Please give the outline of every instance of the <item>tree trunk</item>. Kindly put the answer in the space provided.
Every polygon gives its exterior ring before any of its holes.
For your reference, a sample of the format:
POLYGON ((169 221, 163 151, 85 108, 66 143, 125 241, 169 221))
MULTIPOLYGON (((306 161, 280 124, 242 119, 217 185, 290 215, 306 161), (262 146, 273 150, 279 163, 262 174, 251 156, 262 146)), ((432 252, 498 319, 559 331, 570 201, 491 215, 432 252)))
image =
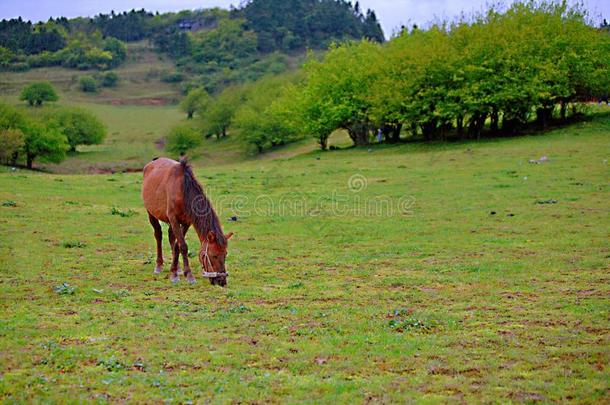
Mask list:
POLYGON ((458 116, 458 117, 456 120, 457 134, 459 138, 462 138, 463 136, 463 116, 458 116))
POLYGON ((479 141, 486 117, 486 114, 476 113, 471 117, 469 122, 468 133, 470 137, 475 137, 479 141))
POLYGON ((424 138, 425 141, 429 141, 434 140, 437 133, 437 121, 438 120, 434 119, 421 124, 420 126, 422 130, 422 134, 424 138))
POLYGON ((400 142, 400 136, 402 128, 402 124, 399 123, 399 124, 394 125, 392 132, 391 141, 392 143, 396 143, 400 142))
POLYGON ((566 105, 565 101, 562 100, 560 103, 560 117, 562 121, 565 121, 566 119, 566 115, 567 105, 566 105))
POLYGON ((318 142, 322 150, 324 151, 327 149, 328 137, 327 135, 323 135, 318 137, 318 142))
POLYGON ((393 123, 389 124, 384 124, 381 128, 382 133, 385 139, 389 143, 398 143, 400 140, 400 135, 402 127, 402 124, 398 123, 393 123))
POLYGON ((416 123, 411 123, 411 133, 413 137, 416 137, 418 132, 418 128, 416 123))
POLYGON ((365 146, 369 144, 369 126, 365 123, 360 122, 350 126, 348 129, 348 133, 350 137, 356 146, 365 146))
POLYGON ((194 112, 192 111, 188 111, 187 115, 187 119, 189 119, 189 120, 193 118, 193 116, 194 112))
POLYGON ((26 164, 28 169, 32 169, 33 168, 33 164, 34 156, 28 153, 26 159, 26 164))
POLYGON ((539 128, 543 130, 547 130, 549 125, 550 118, 552 117, 552 108, 546 107, 542 107, 544 108, 538 108, 536 111, 537 118, 536 121, 539 128))

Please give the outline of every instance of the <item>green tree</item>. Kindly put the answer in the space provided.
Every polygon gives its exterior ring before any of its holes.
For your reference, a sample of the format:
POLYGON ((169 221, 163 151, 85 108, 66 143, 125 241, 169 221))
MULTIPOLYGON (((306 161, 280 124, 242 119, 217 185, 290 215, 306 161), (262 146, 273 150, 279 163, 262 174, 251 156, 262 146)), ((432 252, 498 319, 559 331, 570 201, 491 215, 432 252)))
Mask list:
POLYGON ((127 48, 125 44, 121 41, 117 39, 112 37, 107 37, 103 46, 103 50, 110 52, 112 59, 110 63, 113 67, 120 65, 126 59, 127 55, 127 48))
POLYGON ((373 127, 370 114, 373 85, 379 74, 377 69, 381 48, 376 44, 365 40, 357 43, 349 43, 331 48, 322 61, 318 61, 311 58, 305 67, 307 78, 298 98, 301 102, 293 104, 295 108, 294 115, 304 126, 304 130, 315 137, 324 150, 329 135, 336 129, 345 129, 356 146, 360 146, 369 144, 370 131, 373 127))
POLYGON ((165 147, 168 151, 176 154, 183 155, 189 150, 201 145, 202 140, 201 136, 190 126, 185 124, 181 124, 174 127, 170 130, 165 147))
POLYGON ((209 96, 207 92, 202 88, 196 88, 188 92, 186 97, 182 100, 180 104, 180 108, 187 114, 187 119, 192 119, 194 114, 198 111, 203 108, 205 104, 209 101, 209 96))
POLYGON ((20 100, 27 101, 30 106, 34 106, 35 105, 40 106, 46 101, 50 102, 53 101, 57 101, 59 97, 50 82, 35 82, 23 88, 20 96, 20 100))
POLYGON ((32 169, 33 163, 37 158, 45 162, 49 162, 58 163, 65 159, 69 146, 66 138, 57 127, 51 125, 47 125, 33 120, 26 125, 24 132, 24 144, 23 149, 26 159, 27 168, 32 169))
POLYGON ((206 104, 200 112, 199 116, 202 124, 203 134, 207 137, 215 135, 218 139, 227 136, 228 130, 232 124, 235 113, 239 107, 246 99, 245 87, 230 86, 212 100, 206 104))
POLYGON ((300 134, 298 128, 292 125, 292 121, 287 119, 283 109, 284 104, 285 90, 288 84, 299 79, 299 73, 268 77, 260 80, 248 87, 246 101, 240 105, 235 114, 232 125, 237 131, 238 137, 256 148, 257 152, 261 153, 266 149, 293 141, 299 138, 300 134))
POLYGON ((55 125, 66 138, 70 147, 70 151, 75 152, 78 145, 92 145, 101 143, 106 135, 106 129, 102 122, 91 112, 78 108, 68 108, 49 114, 47 120, 55 125))

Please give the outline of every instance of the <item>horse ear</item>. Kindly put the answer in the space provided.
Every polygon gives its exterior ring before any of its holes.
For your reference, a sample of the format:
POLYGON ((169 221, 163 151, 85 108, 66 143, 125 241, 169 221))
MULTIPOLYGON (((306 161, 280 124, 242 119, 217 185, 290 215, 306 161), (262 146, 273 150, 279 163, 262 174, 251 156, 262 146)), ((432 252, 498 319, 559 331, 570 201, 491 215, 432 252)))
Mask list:
POLYGON ((229 233, 225 236, 226 240, 232 239, 231 238, 234 234, 235 233, 231 232, 229 233))
POLYGON ((209 231, 207 236, 207 240, 210 242, 215 242, 216 238, 216 237, 213 231, 209 231))

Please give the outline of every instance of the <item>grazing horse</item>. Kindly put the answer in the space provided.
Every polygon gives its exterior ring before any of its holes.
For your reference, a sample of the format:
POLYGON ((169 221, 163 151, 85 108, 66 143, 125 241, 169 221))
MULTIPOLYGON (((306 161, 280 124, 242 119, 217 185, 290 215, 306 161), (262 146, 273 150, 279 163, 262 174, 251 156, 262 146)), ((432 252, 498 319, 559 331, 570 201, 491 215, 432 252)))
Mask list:
POLYGON ((142 196, 157 243, 157 258, 154 273, 161 273, 163 265, 162 244, 162 230, 159 220, 169 224, 169 243, 172 250, 173 258, 170 270, 170 278, 173 283, 178 281, 179 257, 182 253, 184 275, 189 283, 195 282, 188 260, 188 249, 185 238, 186 233, 192 224, 201 242, 199 257, 202 267, 202 275, 210 279, 211 284, 225 286, 227 275, 225 268, 225 260, 227 252, 227 243, 232 234, 224 235, 218 218, 210 202, 203 192, 202 187, 195 178, 192 169, 184 158, 179 162, 166 158, 156 158, 144 167, 144 176, 142 188, 142 196))

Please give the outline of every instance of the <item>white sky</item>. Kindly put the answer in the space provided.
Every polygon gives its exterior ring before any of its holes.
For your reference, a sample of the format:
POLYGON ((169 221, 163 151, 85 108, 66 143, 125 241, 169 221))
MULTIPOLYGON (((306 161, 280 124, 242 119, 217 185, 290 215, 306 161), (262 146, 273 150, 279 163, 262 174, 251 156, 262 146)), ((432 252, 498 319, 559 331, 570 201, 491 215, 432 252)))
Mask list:
MULTIPOLYGON (((91 16, 101 13, 108 13, 112 10, 121 11, 144 8, 150 11, 177 11, 185 9, 208 8, 216 6, 227 8, 232 4, 238 6, 241 0, 107 0, 101 1, 97 0, 0 0, 0 18, 11 18, 20 16, 24 19, 35 21, 46 20, 50 17, 67 16, 65 17, 91 16)), ((481 11, 491 0, 360 0, 361 8, 365 10, 369 8, 375 10, 387 38, 402 25, 411 25, 415 23, 421 26, 436 19, 451 19, 462 12, 481 11)), ((591 15, 597 21, 601 21, 600 15, 610 21, 610 0, 585 0, 585 4, 591 15)), ((506 4, 512 0, 506 0, 506 4)))

